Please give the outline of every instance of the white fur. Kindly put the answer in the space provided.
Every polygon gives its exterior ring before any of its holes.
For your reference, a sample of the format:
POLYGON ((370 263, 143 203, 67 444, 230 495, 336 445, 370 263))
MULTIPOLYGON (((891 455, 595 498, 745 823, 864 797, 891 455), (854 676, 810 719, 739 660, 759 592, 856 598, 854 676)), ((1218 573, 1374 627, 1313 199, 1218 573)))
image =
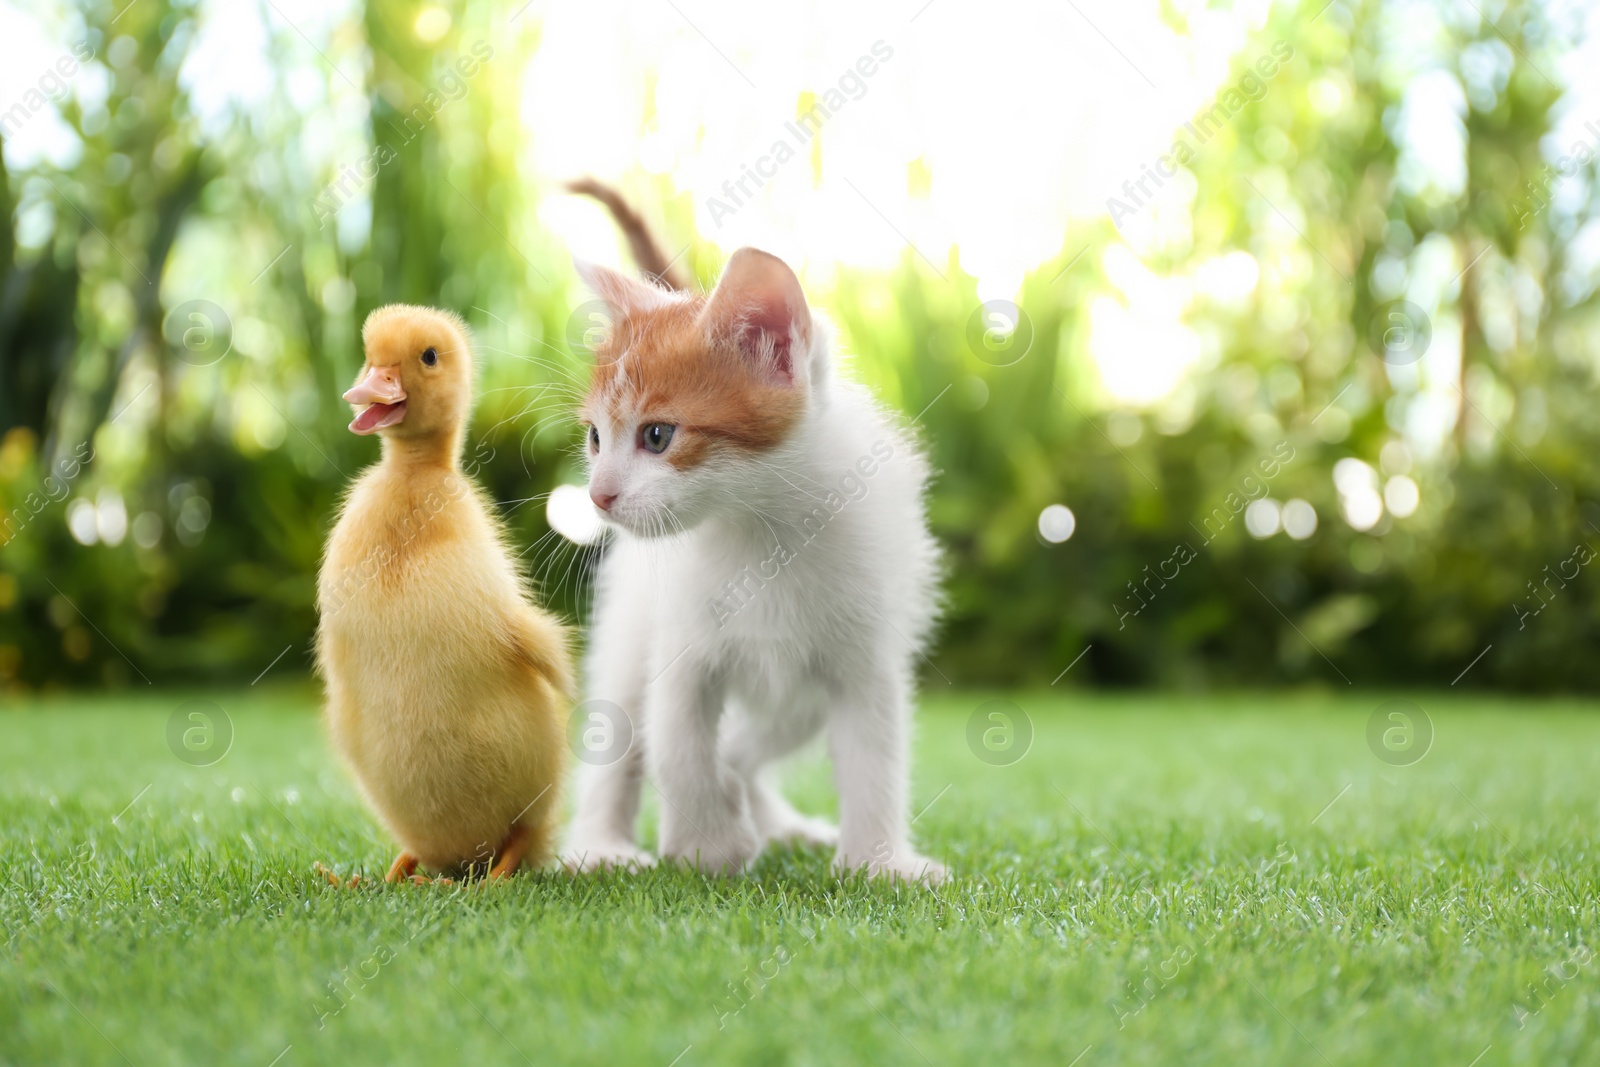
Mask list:
POLYGON ((803 419, 782 445, 768 453, 716 459, 686 473, 633 446, 637 427, 630 417, 601 429, 601 451, 591 457, 591 482, 620 493, 611 516, 618 528, 597 579, 597 606, 587 667, 589 698, 615 702, 634 720, 636 742, 626 757, 608 767, 587 767, 565 857, 574 869, 652 861, 635 843, 641 777, 647 773, 661 794, 661 855, 725 873, 742 870, 769 840, 837 843, 836 867, 938 882, 945 868, 913 851, 908 838, 908 752, 915 662, 936 614, 937 548, 926 527, 923 498, 928 466, 912 440, 860 385, 833 376, 828 331, 815 319, 797 333, 796 385, 808 393, 803 419), (841 802, 839 830, 797 813, 769 783, 764 768, 825 730, 841 802), (774 573, 768 581, 745 580, 746 598, 730 617, 729 583, 774 573))

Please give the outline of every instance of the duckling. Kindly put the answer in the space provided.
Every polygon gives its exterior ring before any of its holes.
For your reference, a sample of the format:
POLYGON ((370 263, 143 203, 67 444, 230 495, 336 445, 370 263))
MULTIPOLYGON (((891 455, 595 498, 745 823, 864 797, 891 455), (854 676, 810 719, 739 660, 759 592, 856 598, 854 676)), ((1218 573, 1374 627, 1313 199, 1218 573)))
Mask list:
POLYGON ((342 395, 355 409, 351 432, 381 435, 382 459, 359 475, 345 498, 319 573, 317 663, 326 686, 327 717, 334 745, 355 775, 364 797, 402 849, 385 880, 418 879, 417 866, 439 871, 491 865, 490 877, 508 876, 522 863, 541 864, 552 855, 566 752, 564 720, 573 684, 565 629, 533 602, 486 494, 461 470, 460 453, 472 405, 473 362, 469 329, 457 315, 424 307, 392 305, 374 311, 362 327, 366 361, 354 386, 342 395))

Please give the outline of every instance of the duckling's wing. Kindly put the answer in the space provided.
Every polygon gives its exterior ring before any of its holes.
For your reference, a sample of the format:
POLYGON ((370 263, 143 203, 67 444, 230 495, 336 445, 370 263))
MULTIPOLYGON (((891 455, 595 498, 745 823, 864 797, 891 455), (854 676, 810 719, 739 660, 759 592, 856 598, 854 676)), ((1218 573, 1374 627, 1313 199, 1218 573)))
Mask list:
POLYGON ((507 620, 510 641, 514 655, 570 699, 575 699, 575 682, 572 670, 568 630, 547 612, 524 603, 516 606, 507 620))

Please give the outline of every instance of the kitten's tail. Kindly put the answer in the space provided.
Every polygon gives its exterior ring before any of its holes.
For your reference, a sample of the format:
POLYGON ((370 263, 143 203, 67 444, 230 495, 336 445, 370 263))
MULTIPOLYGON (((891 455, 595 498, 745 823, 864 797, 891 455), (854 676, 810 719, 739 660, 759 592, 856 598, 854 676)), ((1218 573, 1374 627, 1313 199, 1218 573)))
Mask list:
POLYGON ((573 193, 594 198, 606 207, 627 239, 633 256, 642 272, 674 290, 686 290, 690 287, 675 266, 675 261, 666 258, 642 218, 625 202, 617 191, 593 178, 584 178, 568 183, 567 189, 573 193))

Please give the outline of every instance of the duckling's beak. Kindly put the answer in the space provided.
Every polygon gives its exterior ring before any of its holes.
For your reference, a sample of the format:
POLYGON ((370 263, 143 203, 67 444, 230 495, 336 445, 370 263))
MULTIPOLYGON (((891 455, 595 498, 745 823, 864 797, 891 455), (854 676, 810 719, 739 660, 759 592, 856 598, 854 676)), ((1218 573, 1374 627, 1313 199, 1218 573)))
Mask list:
POLYGON ((368 405, 356 415, 349 425, 351 432, 367 435, 397 424, 404 419, 406 394, 399 380, 397 367, 372 366, 361 380, 343 395, 344 400, 354 405, 368 405))

